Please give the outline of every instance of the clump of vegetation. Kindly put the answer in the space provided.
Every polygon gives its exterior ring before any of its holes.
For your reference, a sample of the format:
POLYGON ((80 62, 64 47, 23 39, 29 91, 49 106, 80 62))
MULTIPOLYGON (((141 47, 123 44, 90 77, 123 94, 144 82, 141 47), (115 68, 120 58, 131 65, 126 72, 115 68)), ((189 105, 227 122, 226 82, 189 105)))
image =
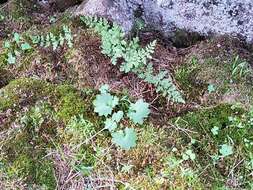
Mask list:
POLYGON ((72 48, 73 46, 73 38, 71 30, 68 26, 64 25, 63 24, 62 30, 60 33, 56 35, 51 32, 48 34, 44 35, 30 36, 31 39, 33 44, 39 45, 40 47, 49 48, 47 47, 52 47, 53 50, 55 50, 60 47, 64 45, 66 43, 69 48, 72 48))
POLYGON ((73 46, 73 37, 71 31, 69 27, 65 25, 63 25, 62 30, 62 32, 58 35, 57 36, 51 32, 45 36, 43 35, 34 36, 30 35, 28 36, 29 40, 26 38, 21 36, 19 33, 15 32, 13 35, 13 37, 10 41, 6 40, 4 43, 3 47, 5 51, 4 53, 5 59, 5 61, 9 64, 14 64, 17 62, 17 58, 20 57, 26 53, 30 52, 37 46, 43 47, 43 48, 47 48, 51 47, 55 51, 58 47, 63 47, 65 43, 70 48, 74 47, 73 46), (32 45, 36 45, 34 48, 32 45))
POLYGON ((232 62, 232 66, 231 71, 232 69, 231 75, 232 73, 232 78, 236 80, 246 78, 252 73, 252 70, 249 64, 245 61, 241 61, 238 55, 237 55, 232 62))
POLYGON ((240 184, 241 183, 248 187, 250 185, 249 180, 249 175, 252 169, 248 169, 248 165, 251 161, 251 152, 253 148, 252 133, 253 133, 251 121, 252 119, 252 111, 246 111, 240 107, 231 105, 220 105, 210 109, 205 109, 200 111, 189 113, 182 117, 173 120, 174 127, 180 130, 185 131, 186 137, 182 139, 179 143, 189 142, 193 152, 188 150, 182 155, 183 159, 185 158, 193 160, 198 160, 199 163, 205 165, 210 163, 210 169, 211 171, 225 180, 229 180, 229 175, 227 177, 221 176, 230 173, 232 176, 231 172, 235 173, 239 172, 242 176, 240 184), (231 164, 236 161, 238 155, 244 156, 244 160, 240 163, 240 167, 234 172, 234 168, 228 167, 224 168, 225 170, 215 171, 223 164, 231 164), (193 131, 197 133, 192 133, 193 131))
POLYGON ((86 106, 85 100, 81 97, 80 93, 76 91, 76 89, 71 86, 67 85, 55 85, 39 80, 27 78, 23 78, 11 81, 8 85, 1 89, 0 90, 0 111, 4 112, 9 109, 13 109, 16 113, 22 109, 22 106, 31 106, 35 104, 38 100, 44 99, 50 102, 54 108, 57 117, 62 121, 66 123, 74 116, 83 113, 86 109, 85 104, 86 106), (22 104, 23 97, 27 101, 22 104))
POLYGON ((156 76, 153 72, 152 63, 148 64, 148 59, 152 59, 152 54, 155 49, 156 41, 152 42, 144 48, 139 45, 139 41, 138 37, 134 38, 129 42, 124 39, 124 34, 122 30, 118 25, 114 24, 111 26, 107 20, 103 18, 91 17, 81 17, 81 20, 89 27, 93 28, 101 35, 102 43, 102 53, 110 57, 113 65, 116 65, 120 58, 124 60, 120 66, 120 70, 126 73, 131 72, 135 73, 143 80, 156 86, 156 91, 163 94, 165 96, 170 100, 180 103, 184 103, 184 100, 181 94, 173 83, 172 79, 168 74, 168 72, 163 71, 156 76))
POLYGON ((241 103, 247 107, 252 103, 252 97, 253 89, 250 83, 252 74, 252 70, 247 62, 243 61, 236 56, 231 60, 225 60, 224 62, 220 62, 211 57, 200 60, 195 57, 189 57, 186 64, 180 65, 177 69, 175 73, 175 78, 180 86, 184 92, 187 101, 201 102, 207 104, 211 105, 215 105, 222 102, 233 103, 241 103))
POLYGON ((94 106, 94 111, 100 115, 98 116, 105 116, 106 118, 104 123, 105 127, 103 128, 110 131, 112 136, 112 142, 124 149, 128 150, 136 145, 137 136, 134 128, 126 128, 123 130, 118 130, 119 126, 118 125, 122 128, 123 126, 120 122, 124 116, 124 112, 121 110, 113 113, 113 111, 116 107, 116 106, 120 104, 120 101, 127 101, 127 103, 130 103, 129 109, 127 114, 128 118, 132 120, 134 124, 143 124, 145 118, 149 115, 150 111, 149 108, 149 104, 145 102, 141 99, 136 102, 137 103, 132 103, 128 100, 124 98, 124 99, 119 100, 119 97, 113 96, 109 93, 109 85, 105 85, 100 88, 100 93, 93 102, 94 106), (107 117, 110 116, 112 117, 107 117))
POLYGON ((24 180, 28 187, 36 186, 52 190, 56 188, 56 183, 54 175, 54 171, 52 161, 48 158, 43 158, 47 153, 47 149, 51 146, 48 137, 53 138, 56 142, 56 131, 54 127, 55 123, 52 118, 52 114, 49 107, 45 104, 38 103, 33 107, 25 113, 25 114, 15 121, 16 125, 16 128, 12 128, 12 133, 5 133, 6 137, 2 139, 1 146, 1 155, 0 159, 4 164, 3 170, 6 174, 8 179, 19 178, 24 180))
POLYGON ((8 64, 15 64, 16 62, 16 57, 20 56, 22 52, 23 53, 24 53, 32 49, 31 45, 22 37, 21 37, 19 33, 14 33, 12 38, 11 41, 5 41, 4 44, 4 49, 8 52, 6 53, 7 55, 6 60, 8 64))

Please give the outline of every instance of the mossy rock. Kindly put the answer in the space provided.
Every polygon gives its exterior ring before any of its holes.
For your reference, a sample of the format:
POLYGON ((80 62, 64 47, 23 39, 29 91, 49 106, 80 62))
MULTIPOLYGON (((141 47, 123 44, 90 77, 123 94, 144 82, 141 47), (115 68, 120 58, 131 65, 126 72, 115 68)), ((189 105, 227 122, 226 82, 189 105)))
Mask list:
MULTIPOLYGON (((5 145, 1 148, 0 162, 5 164, 4 171, 8 176, 10 178, 22 178, 27 185, 43 187, 50 190, 56 189, 56 184, 53 163, 50 157, 45 156, 48 154, 47 150, 50 149, 55 148, 55 144, 60 144, 62 140, 59 138, 58 129, 66 125, 72 117, 77 115, 92 116, 92 114, 86 114, 85 112, 91 109, 93 96, 93 92, 85 93, 85 91, 82 93, 70 85, 55 85, 39 80, 28 78, 20 78, 12 81, 0 90, 0 107, 4 114, 8 110, 13 110, 12 122, 9 122, 7 127, 1 128, 1 131, 13 131, 6 134, 5 138, 1 139, 0 143, 5 145)), ((94 120, 99 120, 95 118, 94 120)))
POLYGON ((0 110, 3 112, 7 110, 8 109, 13 109, 18 110, 26 106, 32 105, 37 101, 50 95, 53 91, 53 85, 50 84, 43 81, 33 79, 25 78, 15 80, 11 81, 8 85, 1 89, 0 90, 0 110))
POLYGON ((21 118, 16 120, 16 130, 12 128, 8 129, 13 131, 11 133, 6 133, 6 137, 3 139, 1 139, 1 145, 3 142, 4 145, 1 150, 1 155, 0 159, 4 164, 4 171, 9 179, 22 178, 25 183, 29 186, 42 186, 48 189, 52 190, 56 188, 56 183, 54 175, 54 171, 53 162, 50 157, 46 157, 47 153, 47 149, 54 148, 54 144, 51 142, 57 143, 58 139, 56 130, 57 122, 53 120, 47 107, 39 107, 39 105, 35 106, 21 116, 21 118))
POLYGON ((69 85, 55 85, 39 80, 28 78, 21 78, 12 81, 6 86, 0 90, 0 110, 3 112, 10 109, 17 111, 21 110, 22 108, 27 107, 33 106, 36 102, 41 101, 45 101, 49 102, 56 112, 60 120, 66 123, 70 120, 70 118, 76 115, 85 113, 86 108, 86 104, 89 110, 90 108, 93 95, 89 95, 89 97, 82 96, 80 92, 79 92, 73 87, 69 85))

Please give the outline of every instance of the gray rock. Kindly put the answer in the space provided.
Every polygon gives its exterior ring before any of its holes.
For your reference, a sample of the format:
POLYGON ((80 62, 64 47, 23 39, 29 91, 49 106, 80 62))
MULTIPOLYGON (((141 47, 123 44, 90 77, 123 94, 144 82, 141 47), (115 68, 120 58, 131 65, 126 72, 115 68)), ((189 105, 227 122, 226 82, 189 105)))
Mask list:
POLYGON ((104 17, 109 19, 113 21, 122 26, 122 27, 126 33, 130 31, 132 29, 134 21, 134 15, 133 13, 136 8, 134 7, 129 7, 127 2, 121 0, 116 2, 113 0, 86 0, 74 11, 74 15, 95 15, 104 17))
POLYGON ((139 6, 143 12, 142 18, 151 26, 161 31, 168 36, 173 36, 173 35, 177 29, 185 30, 189 32, 198 32, 198 33, 206 36, 213 35, 222 35, 226 34, 234 36, 240 36, 248 42, 253 44, 253 0, 246 0, 242 1, 232 0, 90 0, 86 3, 78 8, 77 14, 97 14, 101 16, 105 16, 121 25, 126 32, 130 31, 134 24, 135 18, 134 13, 139 6))

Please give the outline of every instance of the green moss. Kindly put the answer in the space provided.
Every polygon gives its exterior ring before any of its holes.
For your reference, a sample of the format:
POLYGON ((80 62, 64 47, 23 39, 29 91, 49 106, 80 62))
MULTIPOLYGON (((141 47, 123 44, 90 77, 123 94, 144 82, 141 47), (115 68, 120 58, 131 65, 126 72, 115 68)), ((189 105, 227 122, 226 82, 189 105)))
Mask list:
POLYGON ((25 181, 30 185, 37 185, 47 187, 48 190, 54 190, 56 186, 56 183, 54 175, 54 171, 53 166, 51 161, 49 160, 38 158, 31 158, 31 155, 25 154, 20 154, 15 160, 8 169, 8 175, 11 177, 17 176, 27 180, 25 181))
POLYGON ((6 50, 2 50, 1 48, 0 59, 0 70, 6 69, 5 68, 7 65, 6 59, 7 55, 7 51, 6 50))
POLYGON ((188 62, 178 67, 175 73, 175 78, 179 84, 180 87, 184 92, 188 101, 198 101, 201 103, 212 105, 216 105, 222 102, 228 103, 232 103, 239 102, 245 105, 245 107, 252 103, 253 99, 252 97, 253 87, 249 79, 243 78, 239 80, 235 81, 232 76, 232 65, 229 61, 220 62, 213 58, 209 57, 199 62, 196 58, 193 58, 188 62), (211 93, 208 91, 208 87, 210 84, 215 86, 215 91, 211 93))
POLYGON ((204 135, 209 134, 211 133, 211 129, 215 126, 220 128, 224 130, 224 135, 220 135, 223 140, 225 136, 226 138, 226 133, 228 134, 228 130, 226 130, 226 128, 229 124, 230 123, 229 118, 231 116, 242 115, 245 111, 245 110, 239 107, 235 107, 235 109, 232 105, 226 104, 223 104, 210 108, 203 109, 195 112, 191 112, 183 116, 176 118, 172 119, 172 122, 178 126, 185 128, 189 128, 194 130, 194 131, 198 130, 198 135, 204 135))
MULTIPOLYGON (((6 172, 10 178, 22 178, 27 184, 32 186, 35 185, 44 186, 48 189, 55 189, 56 185, 54 174, 54 170, 52 162, 49 157, 44 157, 47 153, 47 148, 52 147, 51 142, 48 142, 48 138, 53 139, 57 142, 56 134, 56 123, 45 122, 41 123, 36 122, 40 117, 38 112, 37 114, 35 107, 26 113, 22 118, 20 123, 23 127, 8 136, 5 141, 5 145, 0 152, 4 159, 2 159, 7 167, 6 168, 6 172), (52 125, 55 129, 51 131, 52 125)), ((45 114, 43 118, 46 118, 46 110, 40 109, 41 114, 45 114)))
POLYGON ((42 100, 50 100, 50 102, 55 109, 57 113, 56 113, 60 120, 65 121, 63 122, 68 122, 73 116, 81 114, 85 111, 85 105, 91 103, 91 99, 84 99, 81 95, 76 89, 69 85, 53 85, 49 83, 42 81, 34 79, 26 78, 20 78, 22 79, 13 80, 6 86, 0 90, 0 110, 4 111, 8 109, 12 109, 19 110, 25 106, 30 106, 34 105, 37 101, 42 100))
POLYGON ((81 93, 71 86, 67 85, 55 85, 38 80, 26 78, 23 78, 12 81, 6 86, 0 90, 1 94, 0 99, 0 107, 3 111, 10 109, 20 110, 24 107, 28 107, 30 109, 26 113, 21 115, 21 119, 15 117, 21 114, 14 115, 15 122, 23 127, 6 137, 4 149, 1 150, 1 156, 3 156, 5 165, 8 165, 7 174, 11 177, 23 178, 27 184, 43 186, 47 187, 47 189, 55 189, 55 182, 53 166, 50 158, 44 158, 47 153, 47 149, 53 147, 52 140, 57 144, 57 126, 59 126, 62 121, 66 123, 75 115, 83 114, 86 104, 90 104, 90 100, 82 97, 81 93), (42 101, 47 103, 38 103, 42 101))
POLYGON ((85 111, 85 104, 84 100, 80 97, 80 94, 72 87, 67 85, 64 85, 56 87, 55 92, 56 90, 56 95, 60 98, 58 99, 57 112, 57 116, 66 123, 70 120, 73 116, 81 114, 85 111))
POLYGON ((32 105, 37 101, 43 97, 47 96, 52 92, 53 86, 43 81, 27 78, 22 78, 20 79, 14 80, 9 83, 10 84, 4 87, 5 88, 0 89, 0 109, 1 111, 5 111, 7 109, 11 109, 15 108, 18 109, 27 105, 32 105))
MULTIPOLYGON (((206 178, 204 183, 210 183, 214 184, 220 181, 217 179, 223 179, 226 174, 230 170, 228 166, 232 165, 237 159, 237 155, 247 158, 251 155, 248 153, 252 151, 252 147, 248 147, 248 145, 244 143, 244 139, 251 139, 253 134, 253 130, 248 127, 240 128, 238 127, 240 122, 249 122, 247 120, 243 121, 244 115, 247 114, 247 110, 245 110, 239 106, 232 106, 228 104, 222 104, 217 106, 208 108, 204 108, 195 112, 191 112, 187 114, 177 118, 172 119, 171 121, 175 127, 186 131, 190 129, 190 132, 182 133, 180 138, 177 138, 177 147, 186 147, 190 146, 196 155, 196 160, 199 165, 198 167, 202 168, 210 164, 211 165, 217 162, 217 165, 213 165, 216 167, 209 167, 209 171, 206 171, 208 178, 206 178), (230 144, 233 148, 233 154, 224 158, 219 158, 220 154, 219 150, 222 144, 230 144), (232 125, 230 118, 239 118, 237 125, 232 125), (218 128, 218 133, 214 134, 211 130, 215 127, 218 128), (195 139, 196 143, 191 144, 191 139, 195 139), (218 156, 219 160, 215 160, 218 156)), ((240 172, 240 175, 244 175, 246 181, 247 177, 247 166, 242 164, 237 172, 240 172)))

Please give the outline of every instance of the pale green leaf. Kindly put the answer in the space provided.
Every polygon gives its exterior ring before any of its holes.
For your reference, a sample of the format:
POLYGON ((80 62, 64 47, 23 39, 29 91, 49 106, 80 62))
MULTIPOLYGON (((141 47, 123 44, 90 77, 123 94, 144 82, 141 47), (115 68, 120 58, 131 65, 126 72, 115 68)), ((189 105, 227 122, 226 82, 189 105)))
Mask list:
POLYGON ((214 135, 218 135, 219 129, 217 126, 214 126, 211 130, 212 134, 214 135))
POLYGON ((222 144, 219 150, 219 151, 223 158, 224 157, 228 156, 232 154, 233 154, 233 147, 232 146, 227 144, 223 144, 223 146, 222 144))
POLYGON ((118 123, 118 121, 119 123, 122 118, 123 118, 123 114, 125 114, 121 111, 119 111, 115 113, 112 115, 112 120, 118 123))
POLYGON ((117 127, 117 123, 110 118, 107 118, 105 122, 105 129, 107 129, 111 132, 115 130, 117 127))
POLYGON ((16 58, 10 51, 8 54, 7 62, 10 64, 15 64, 16 62, 16 58))
POLYGON ((144 118, 147 118, 150 112, 149 108, 149 104, 145 102, 141 99, 139 100, 134 104, 132 103, 131 102, 128 114, 128 117, 136 124, 143 124, 144 120, 144 118))
POLYGON ((18 44, 19 43, 21 38, 20 36, 21 35, 15 32, 13 37, 14 41, 18 44))
POLYGON ((4 46, 2 46, 6 49, 10 48, 11 46, 11 45, 9 41, 5 41, 4 44, 4 46))
POLYGON ((195 160, 196 156, 194 152, 190 149, 186 151, 186 153, 192 161, 195 160))
POLYGON ((21 44, 21 50, 23 50, 23 51, 32 49, 32 48, 29 43, 25 42, 26 43, 21 44))
POLYGON ((216 88, 213 84, 209 84, 208 87, 208 92, 210 93, 215 92, 216 88))
POLYGON ((109 85, 107 84, 103 85, 102 85, 99 90, 101 94, 109 92, 109 85))
POLYGON ((97 95, 95 100, 93 102, 94 107, 95 107, 94 111, 100 115, 98 116, 107 116, 111 114, 113 109, 118 103, 119 99, 118 98, 113 96, 108 93, 103 93, 105 94, 97 95))
POLYGON ((112 142, 120 147, 125 150, 129 150, 129 149, 134 147, 136 146, 137 136, 135 130, 132 128, 125 128, 124 131, 122 130, 112 133, 112 142))

